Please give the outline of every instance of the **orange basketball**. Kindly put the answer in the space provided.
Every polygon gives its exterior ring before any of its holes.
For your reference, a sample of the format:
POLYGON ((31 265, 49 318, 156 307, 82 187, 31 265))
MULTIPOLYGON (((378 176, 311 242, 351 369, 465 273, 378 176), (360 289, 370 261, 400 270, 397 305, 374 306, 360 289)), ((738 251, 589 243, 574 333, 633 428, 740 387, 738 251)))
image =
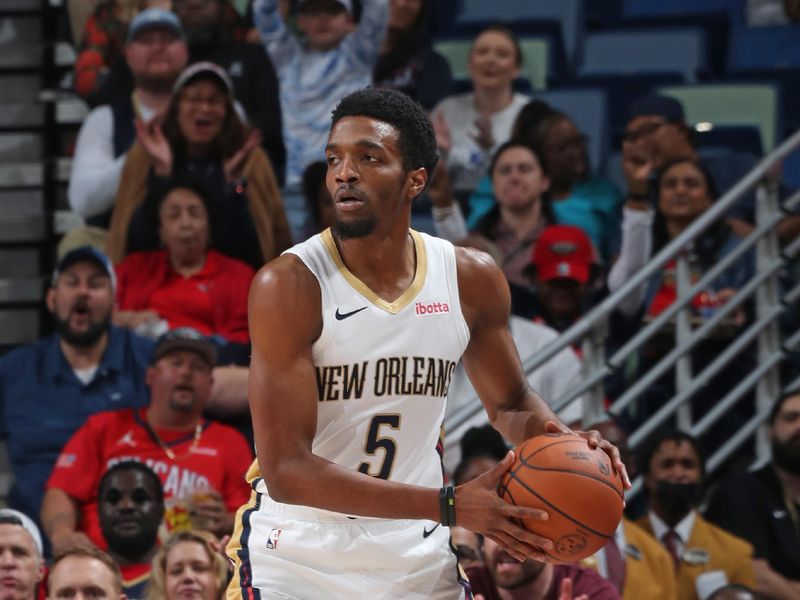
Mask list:
POLYGON ((621 477, 613 468, 609 457, 603 450, 590 448, 584 438, 570 434, 545 434, 528 439, 515 449, 515 461, 498 486, 499 496, 512 504, 542 509, 548 512, 549 520, 528 519, 524 521, 524 526, 532 532, 553 540, 554 550, 544 550, 554 562, 573 562, 588 557, 601 548, 614 533, 622 515, 624 498, 621 477))

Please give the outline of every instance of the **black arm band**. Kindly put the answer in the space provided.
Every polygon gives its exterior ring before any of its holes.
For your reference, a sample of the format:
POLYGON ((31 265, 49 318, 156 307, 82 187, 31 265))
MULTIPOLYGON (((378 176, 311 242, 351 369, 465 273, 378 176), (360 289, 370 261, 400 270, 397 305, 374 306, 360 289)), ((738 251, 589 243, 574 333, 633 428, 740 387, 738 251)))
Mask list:
POLYGON ((440 521, 443 526, 450 527, 456 525, 455 496, 454 487, 451 485, 441 487, 439 494, 440 508, 440 521))

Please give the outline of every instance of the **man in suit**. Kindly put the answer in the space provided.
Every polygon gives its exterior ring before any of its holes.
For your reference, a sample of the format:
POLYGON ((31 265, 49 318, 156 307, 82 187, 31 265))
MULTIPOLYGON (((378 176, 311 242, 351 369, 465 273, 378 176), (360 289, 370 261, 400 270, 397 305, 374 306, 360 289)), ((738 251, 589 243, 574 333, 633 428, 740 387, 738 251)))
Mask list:
POLYGON ((743 584, 751 588, 755 586, 752 545, 703 519, 696 509, 702 499, 704 471, 703 455, 697 440, 688 434, 676 431, 655 436, 646 450, 640 463, 649 495, 648 514, 637 521, 640 526, 660 540, 673 558, 678 586, 678 597, 682 600, 695 600, 699 597, 697 590, 708 579, 743 584))

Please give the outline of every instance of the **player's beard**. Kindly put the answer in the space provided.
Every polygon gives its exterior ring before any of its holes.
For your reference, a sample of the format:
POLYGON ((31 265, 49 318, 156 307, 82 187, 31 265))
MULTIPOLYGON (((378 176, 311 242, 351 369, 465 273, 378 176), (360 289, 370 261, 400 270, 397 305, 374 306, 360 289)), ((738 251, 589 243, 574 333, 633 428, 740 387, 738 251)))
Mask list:
POLYGON ((340 239, 361 238, 370 235, 374 230, 377 223, 376 219, 369 217, 347 222, 342 221, 337 219, 332 227, 334 231, 340 239))
POLYGON ((98 321, 90 321, 88 328, 84 331, 76 331, 72 329, 69 322, 71 310, 66 319, 62 319, 57 316, 54 317, 55 323, 55 330, 60 337, 70 345, 80 347, 91 347, 109 330, 111 322, 111 314, 106 315, 105 318, 98 321))
POLYGON ((772 450, 772 459, 775 465, 794 475, 800 475, 800 436, 796 436, 784 441, 772 440, 771 446, 772 450))

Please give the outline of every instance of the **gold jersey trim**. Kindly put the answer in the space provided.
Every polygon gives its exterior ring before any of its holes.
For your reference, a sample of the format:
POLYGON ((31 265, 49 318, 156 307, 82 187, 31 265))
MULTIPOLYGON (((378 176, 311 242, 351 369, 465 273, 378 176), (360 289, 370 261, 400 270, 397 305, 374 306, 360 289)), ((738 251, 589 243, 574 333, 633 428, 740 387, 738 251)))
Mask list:
POLYGON ((413 230, 409 230, 411 236, 414 243, 416 255, 416 267, 414 279, 409 287, 394 302, 388 302, 381 298, 347 268, 342 259, 330 228, 322 232, 321 237, 327 252, 339 271, 348 283, 352 287, 374 305, 391 314, 397 314, 410 303, 418 294, 424 285, 427 273, 427 259, 424 241, 419 233, 413 230))

